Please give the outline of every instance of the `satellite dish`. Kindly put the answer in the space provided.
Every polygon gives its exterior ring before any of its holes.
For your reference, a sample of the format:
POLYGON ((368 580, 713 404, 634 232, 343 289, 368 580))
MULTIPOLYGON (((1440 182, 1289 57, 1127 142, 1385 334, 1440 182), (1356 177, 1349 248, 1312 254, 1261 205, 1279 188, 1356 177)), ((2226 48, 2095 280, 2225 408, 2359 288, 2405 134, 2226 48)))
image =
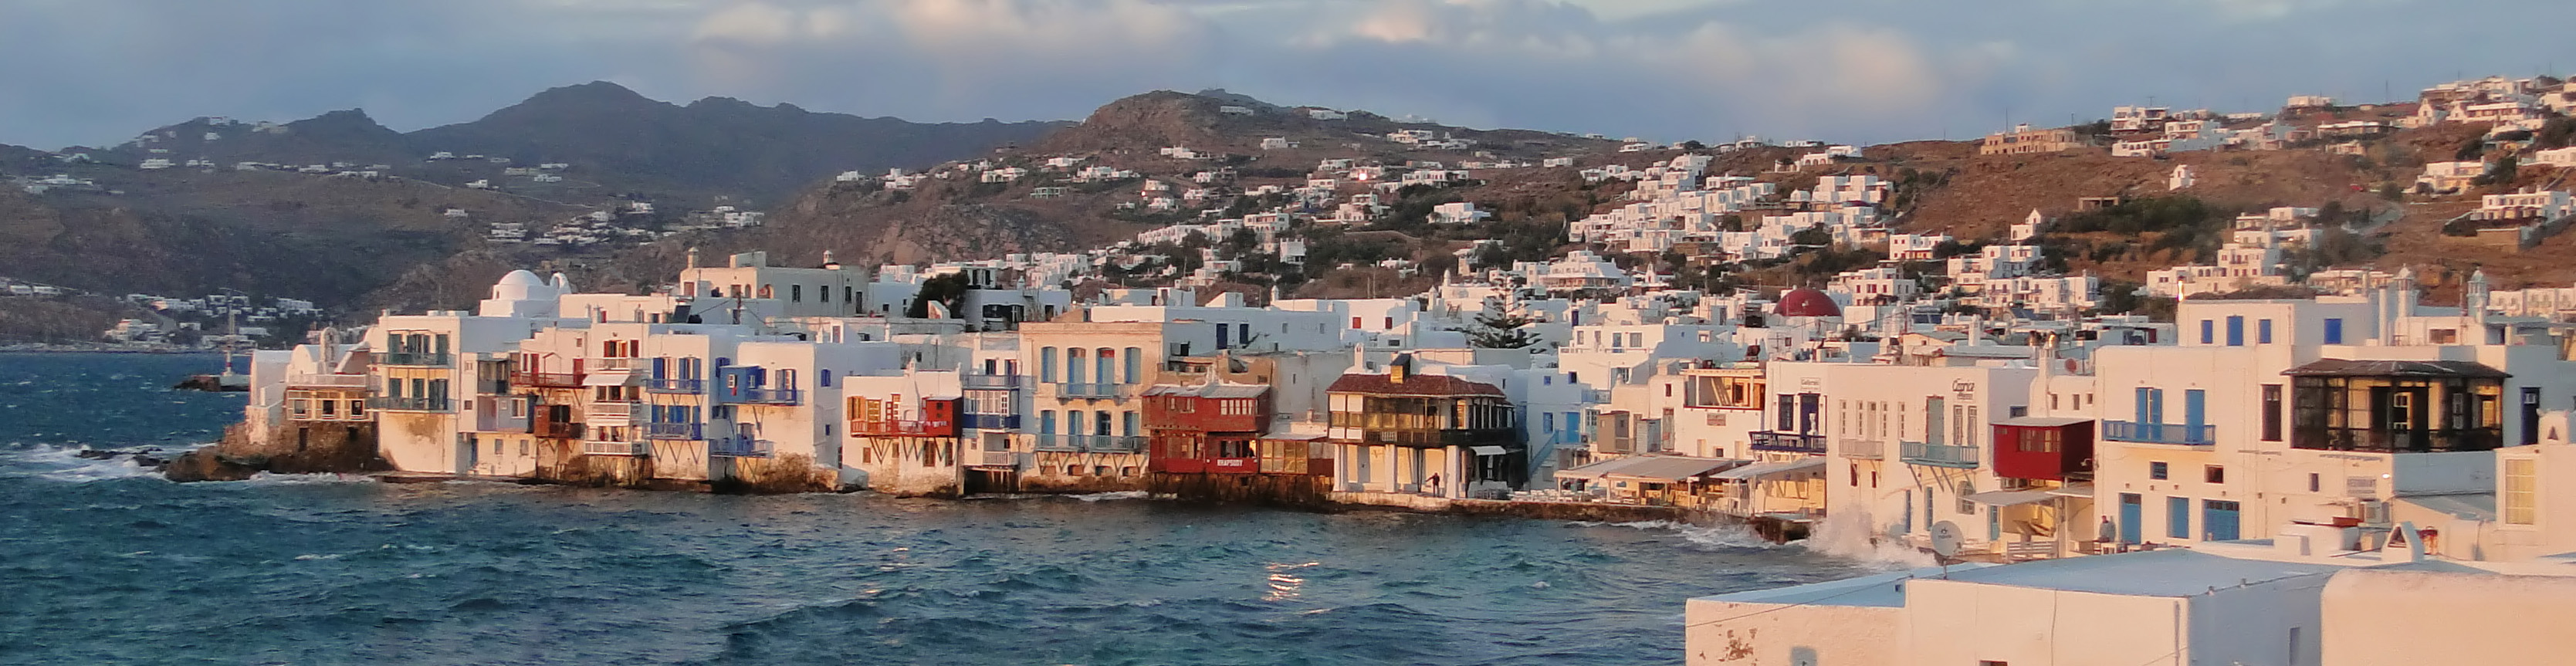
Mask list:
POLYGON ((1959 527, 1951 521, 1941 521, 1932 525, 1929 530, 1930 546, 1934 554, 1939 557, 1955 559, 1962 547, 1963 538, 1959 527))

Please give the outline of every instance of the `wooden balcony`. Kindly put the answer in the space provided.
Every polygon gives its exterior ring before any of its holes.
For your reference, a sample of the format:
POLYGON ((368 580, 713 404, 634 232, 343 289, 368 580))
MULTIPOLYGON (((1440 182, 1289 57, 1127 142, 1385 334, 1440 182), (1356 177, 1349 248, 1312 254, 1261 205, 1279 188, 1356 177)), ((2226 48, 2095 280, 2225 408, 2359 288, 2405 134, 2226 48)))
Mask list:
POLYGON ((537 388, 578 388, 582 386, 583 373, 558 373, 514 371, 509 374, 509 383, 514 386, 537 388))
POLYGON ((959 435, 959 425, 955 420, 940 419, 936 420, 891 420, 869 421, 851 420, 848 425, 848 432, 854 436, 884 436, 888 437, 909 436, 936 437, 955 437, 959 435))

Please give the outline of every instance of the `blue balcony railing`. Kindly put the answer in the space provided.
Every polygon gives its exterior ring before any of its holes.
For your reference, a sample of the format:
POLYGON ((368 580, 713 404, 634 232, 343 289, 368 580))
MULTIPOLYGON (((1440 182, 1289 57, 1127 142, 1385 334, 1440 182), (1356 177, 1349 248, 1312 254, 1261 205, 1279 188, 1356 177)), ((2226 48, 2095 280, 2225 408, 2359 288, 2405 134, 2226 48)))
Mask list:
POLYGON ((1752 432, 1749 441, 1750 448, 1759 451, 1822 454, 1827 451, 1825 436, 1820 434, 1806 434, 1786 432, 1752 432))
POLYGON ((371 409, 381 411, 437 412, 453 412, 453 405, 447 397, 432 397, 372 397, 367 399, 367 406, 371 409))
POLYGON ((2107 440, 2126 442, 2204 446, 2214 445, 2214 426, 2208 425, 2145 423, 2122 421, 2102 421, 2102 437, 2107 440))
POLYGON ((1020 417, 1016 415, 986 414, 969 414, 964 417, 963 425, 967 428, 991 430, 1014 430, 1020 428, 1020 417))
POLYGON ((766 457, 772 455, 774 444, 769 440, 761 440, 742 435, 732 435, 709 440, 709 451, 711 456, 726 457, 766 457))
POLYGON ((1040 451, 1105 453, 1132 453, 1142 451, 1144 447, 1144 438, 1139 436, 1095 435, 1071 435, 1053 434, 1037 436, 1034 448, 1040 451))
POLYGON ((961 386, 965 389, 975 389, 992 390, 1025 388, 1028 384, 1029 376, 1004 374, 1000 375, 967 374, 960 377, 961 386))
POLYGON ((1056 392, 1061 397, 1108 399, 1115 399, 1124 397, 1129 387, 1125 385, 1110 383, 1061 383, 1056 385, 1056 392))
POLYGON ((749 404, 792 405, 800 404, 801 390, 791 388, 744 388, 735 392, 733 402, 749 404))
POLYGON ((705 380, 698 379, 652 378, 647 380, 646 387, 649 392, 664 394, 695 394, 702 393, 705 385, 705 380))
POLYGON ((380 357, 378 365, 397 366, 450 367, 453 362, 453 354, 445 353, 417 352, 387 352, 380 357))
POLYGON ((1977 468, 1981 465, 1978 447, 1971 445, 1950 445, 1908 441, 1900 444, 1900 458, 1907 464, 1969 469, 1977 468))
POLYGON ((668 423, 654 422, 645 424, 644 433, 647 438, 663 440, 703 440, 701 423, 668 423))

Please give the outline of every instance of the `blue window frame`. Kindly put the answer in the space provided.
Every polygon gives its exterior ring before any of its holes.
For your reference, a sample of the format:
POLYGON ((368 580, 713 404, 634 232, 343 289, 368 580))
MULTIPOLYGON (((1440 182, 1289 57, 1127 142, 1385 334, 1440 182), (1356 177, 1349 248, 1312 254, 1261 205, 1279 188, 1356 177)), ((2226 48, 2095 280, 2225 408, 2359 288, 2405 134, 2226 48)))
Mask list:
POLYGON ((2205 319, 2199 321, 2199 340, 2201 344, 2214 344, 2214 321, 2205 319))
POLYGON ((2151 480, 2167 480, 2169 477, 2169 464, 2166 462, 2149 462, 2149 475, 2151 480))
POLYGON ((2226 345, 2231 346, 2245 346, 2245 318, 2241 316, 2227 316, 2226 321, 2226 345))
POLYGON ((2273 344, 2273 320, 2269 319, 2263 319, 2258 322, 2257 335, 2257 344, 2273 344))
POLYGON ((2323 344, 2344 344, 2344 320, 2340 318, 2326 318, 2323 323, 2323 344))

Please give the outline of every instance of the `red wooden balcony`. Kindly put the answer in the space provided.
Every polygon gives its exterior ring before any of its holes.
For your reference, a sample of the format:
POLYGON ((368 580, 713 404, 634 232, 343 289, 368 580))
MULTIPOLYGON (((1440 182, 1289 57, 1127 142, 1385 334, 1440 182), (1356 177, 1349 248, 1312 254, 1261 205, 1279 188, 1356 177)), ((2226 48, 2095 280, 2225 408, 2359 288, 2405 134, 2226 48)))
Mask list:
POLYGON ((954 437, 959 435, 959 423, 952 419, 930 420, 891 420, 869 421, 851 420, 848 426, 849 433, 854 436, 911 436, 954 437))
POLYGON ((2033 480, 2081 480, 2091 478, 2094 462, 2094 422, 2090 419, 2045 417, 2023 417, 2004 420, 1993 425, 1994 472, 2000 477, 2033 480))

